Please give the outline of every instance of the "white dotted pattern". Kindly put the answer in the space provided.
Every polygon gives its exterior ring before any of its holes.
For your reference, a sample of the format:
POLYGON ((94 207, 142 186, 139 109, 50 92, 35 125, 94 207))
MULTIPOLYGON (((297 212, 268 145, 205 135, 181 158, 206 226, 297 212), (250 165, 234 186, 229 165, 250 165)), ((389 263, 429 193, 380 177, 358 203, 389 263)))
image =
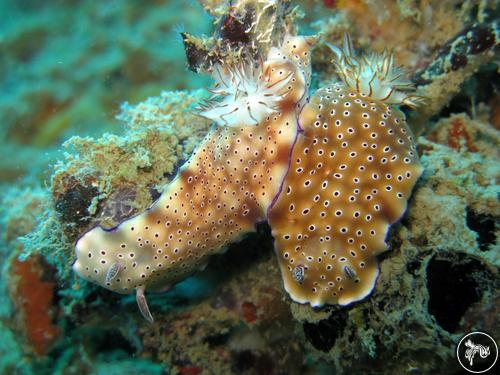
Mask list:
POLYGON ((235 240, 243 234, 254 230, 255 223, 266 219, 266 211, 277 192, 287 170, 289 151, 296 133, 296 123, 294 117, 285 118, 279 112, 259 126, 238 128, 218 127, 206 140, 155 205, 142 214, 126 221, 113 231, 105 231, 98 227, 85 234, 78 242, 76 248, 77 260, 73 268, 84 278, 117 292, 127 293, 144 284, 148 290, 161 290, 184 278, 205 264, 209 256, 224 249, 227 244, 235 240))
POLYGON ((278 192, 289 165, 290 151, 297 134, 297 104, 306 99, 306 88, 309 84, 309 77, 304 75, 310 71, 309 48, 305 37, 288 38, 281 51, 275 48, 271 58, 265 65, 263 74, 269 77, 269 85, 282 81, 282 76, 290 76, 286 90, 275 112, 268 116, 256 126, 240 126, 236 122, 213 130, 155 204, 143 213, 122 223, 114 230, 106 231, 99 227, 90 230, 78 240, 75 250, 77 259, 72 267, 79 275, 108 289, 121 293, 129 293, 135 290, 164 290, 205 265, 209 256, 223 250, 228 243, 237 240, 242 234, 253 231, 256 223, 266 219, 269 206, 278 192))
POLYGON ((416 181, 421 173, 413 137, 402 113, 380 101, 374 100, 338 85, 320 89, 302 111, 299 122, 304 131, 299 136, 293 151, 290 170, 285 179, 283 191, 269 215, 286 290, 294 300, 315 306, 337 303, 344 305, 363 298, 373 289, 378 274, 377 255, 386 249, 385 239, 389 226, 401 217, 406 208, 406 202, 416 181), (303 278, 299 284, 296 280, 297 268, 303 269, 303 278))

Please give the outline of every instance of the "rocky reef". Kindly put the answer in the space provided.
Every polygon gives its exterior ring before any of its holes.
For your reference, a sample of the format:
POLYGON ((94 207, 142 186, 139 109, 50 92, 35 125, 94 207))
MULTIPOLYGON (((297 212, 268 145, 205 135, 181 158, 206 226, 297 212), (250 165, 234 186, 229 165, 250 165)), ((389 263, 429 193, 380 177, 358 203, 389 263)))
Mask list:
MULTIPOLYGON (((0 373, 99 373, 190 374, 415 373, 460 373, 455 357, 456 344, 463 334, 479 329, 500 338, 497 319, 500 308, 500 193, 499 182, 500 100, 498 94, 498 10, 495 2, 414 1, 279 1, 236 1, 204 1, 199 2, 212 18, 213 30, 209 36, 196 36, 195 19, 206 17, 199 8, 190 7, 178 47, 187 57, 168 53, 157 45, 145 42, 152 32, 156 41, 170 38, 176 17, 168 18, 174 2, 158 2, 158 8, 106 7, 83 1, 79 5, 88 16, 81 23, 93 22, 90 15, 114 21, 106 30, 100 21, 74 59, 81 62, 69 72, 36 63, 46 54, 54 54, 59 42, 44 15, 51 10, 35 2, 27 9, 11 10, 30 13, 26 28, 14 23, 2 31, 0 49, 8 52, 0 63, 10 70, 21 59, 26 68, 16 73, 25 86, 2 97, 4 151, 19 155, 19 168, 1 164, 2 177, 0 258, 2 266, 0 282, 0 373), (195 107, 209 96, 205 89, 190 89, 209 81, 193 82, 196 73, 181 73, 185 60, 189 70, 204 73, 217 61, 234 59, 238 45, 252 45, 248 55, 268 50, 270 38, 282 38, 285 24, 294 24, 302 33, 321 35, 312 57, 313 89, 336 78, 329 44, 337 45, 347 30, 359 50, 378 53, 386 46, 393 47, 396 61, 410 71, 418 93, 429 101, 421 110, 403 108, 418 133, 418 151, 424 171, 409 202, 407 214, 389 230, 389 250, 378 257, 381 269, 375 290, 369 297, 351 305, 314 308, 291 301, 283 287, 269 226, 264 223, 238 243, 231 244, 225 254, 215 255, 204 270, 176 285, 168 292, 148 296, 156 321, 150 325, 138 314, 134 297, 117 295, 85 281, 72 272, 75 239, 97 224, 110 228, 150 206, 208 132, 212 122, 196 115, 195 107), (123 127, 112 133, 92 132, 100 122, 109 132, 115 124, 102 116, 114 113, 123 127), (31 91, 47 84, 45 104, 36 105, 27 98, 40 95, 31 91), (92 123, 82 137, 82 117, 92 123), (126 44, 113 47, 112 33, 126 44), (116 104, 117 96, 138 104, 116 104), (57 141, 66 138, 62 152, 57 153, 57 141), (112 73, 114 85, 96 77, 107 77, 112 73), (30 133, 20 130, 16 123, 28 127, 30 133), (32 35, 45 35, 37 44, 32 35), (40 84, 27 84, 34 77, 40 84)), ((82 38, 77 30, 66 38, 82 38)), ((56 16, 64 17, 64 8, 56 16)))

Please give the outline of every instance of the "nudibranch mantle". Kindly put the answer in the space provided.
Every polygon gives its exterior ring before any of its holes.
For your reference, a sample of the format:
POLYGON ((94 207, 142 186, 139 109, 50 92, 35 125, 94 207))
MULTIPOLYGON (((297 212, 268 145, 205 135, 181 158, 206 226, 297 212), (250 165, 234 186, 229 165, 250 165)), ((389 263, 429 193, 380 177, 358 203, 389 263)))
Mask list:
POLYGON ((385 240, 389 227, 402 216, 412 189, 422 172, 413 137, 403 114, 394 105, 416 105, 421 99, 411 94, 411 87, 387 54, 356 58, 347 36, 343 50, 333 47, 338 76, 343 80, 318 90, 309 101, 308 95, 311 76, 310 49, 316 38, 287 35, 279 47, 270 48, 265 60, 255 65, 247 61, 234 66, 222 63, 213 67, 214 95, 205 105, 200 114, 214 121, 216 125, 152 207, 108 231, 96 226, 77 240, 74 269, 80 276, 107 289, 123 294, 135 292, 140 311, 147 320, 153 320, 145 298, 145 291, 163 291, 206 265, 210 256, 225 249, 226 245, 253 230, 258 222, 269 220, 285 288, 294 301, 318 306, 335 303, 345 305, 362 299, 374 289, 379 270, 376 256, 387 248, 385 240))
POLYGON ((268 60, 261 65, 262 71, 253 78, 265 79, 267 86, 279 86, 279 100, 275 100, 272 113, 268 114, 257 124, 247 124, 248 116, 244 115, 232 119, 238 122, 225 127, 227 118, 214 128, 168 186, 156 203, 143 213, 125 221, 110 231, 97 226, 84 234, 77 242, 75 250, 77 258, 73 266, 74 271, 84 278, 112 291, 125 294, 136 291, 139 308, 146 319, 153 321, 145 300, 144 291, 163 291, 205 265, 210 255, 222 251, 228 243, 235 241, 244 234, 254 230, 256 222, 267 220, 268 209, 278 193, 288 168, 291 149, 297 137, 298 127, 297 119, 301 101, 305 103, 310 71, 309 59, 310 39, 303 37, 287 37, 280 50, 272 49, 268 60))
POLYGON ((284 182, 283 191, 270 213, 269 218, 285 288, 295 301, 320 306, 327 304, 337 304, 346 305, 364 298, 373 290, 378 274, 377 255, 387 249, 385 239, 390 225, 399 219, 406 209, 406 202, 416 181, 422 172, 418 159, 413 137, 402 112, 382 102, 338 84, 333 84, 317 91, 300 115, 299 122, 303 130, 299 135, 292 154, 290 168, 284 182), (299 283, 296 274, 301 275, 299 283))

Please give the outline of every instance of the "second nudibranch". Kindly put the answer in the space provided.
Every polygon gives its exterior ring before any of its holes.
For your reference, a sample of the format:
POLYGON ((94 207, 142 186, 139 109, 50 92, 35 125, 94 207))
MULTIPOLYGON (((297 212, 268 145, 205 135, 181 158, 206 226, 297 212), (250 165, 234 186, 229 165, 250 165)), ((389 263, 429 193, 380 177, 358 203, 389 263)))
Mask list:
POLYGON ((412 190, 423 170, 419 162, 414 137, 403 114, 394 104, 416 106, 423 99, 413 94, 413 88, 399 68, 395 66, 393 56, 386 53, 361 58, 355 55, 349 38, 346 33, 343 49, 333 47, 338 76, 343 80, 318 90, 300 113, 299 122, 302 129, 293 148, 289 170, 284 182, 283 190, 270 212, 269 218, 285 288, 294 301, 319 306, 330 304, 346 305, 364 298, 374 289, 379 271, 377 256, 387 249, 386 238, 390 225, 399 220, 405 211, 412 190))
POLYGON ((214 67, 215 86, 213 92, 215 96, 201 114, 215 121, 217 125, 206 137, 197 150, 151 208, 110 230, 97 227, 84 234, 76 243, 76 261, 72 267, 80 276, 105 288, 120 293, 136 292, 138 305, 143 316, 149 321, 153 320, 144 295, 145 290, 156 291, 165 290, 204 266, 211 255, 224 250, 227 245, 254 229, 256 223, 267 220, 268 210, 279 193, 289 166, 290 154, 298 132, 298 112, 305 103, 310 82, 310 37, 287 37, 280 48, 271 48, 264 62, 255 66, 253 61, 243 62, 238 66, 221 65, 214 67))

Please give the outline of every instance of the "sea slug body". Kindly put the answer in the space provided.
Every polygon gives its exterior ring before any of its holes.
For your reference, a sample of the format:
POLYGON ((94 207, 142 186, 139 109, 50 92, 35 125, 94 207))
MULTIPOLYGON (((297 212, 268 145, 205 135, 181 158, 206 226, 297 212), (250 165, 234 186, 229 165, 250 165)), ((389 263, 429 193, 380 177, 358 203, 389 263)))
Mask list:
POLYGON ((242 61, 235 65, 220 63, 213 67, 214 86, 212 98, 204 104, 200 114, 214 121, 216 125, 152 207, 108 231, 96 226, 77 240, 74 269, 80 276, 105 288, 120 293, 136 292, 138 306, 146 320, 153 320, 146 301, 145 291, 163 291, 204 266, 211 255, 223 251, 227 244, 254 230, 256 223, 268 220, 272 230, 285 288, 293 300, 315 306, 337 303, 343 305, 362 299, 373 290, 378 274, 377 255, 386 249, 385 239, 390 225, 402 216, 412 189, 421 173, 413 136, 402 113, 394 105, 404 104, 415 106, 422 100, 412 94, 412 88, 388 54, 357 58, 347 36, 342 49, 332 47, 340 81, 320 89, 308 100, 311 73, 310 50, 316 38, 286 35, 278 47, 271 47, 262 62, 242 61))
POLYGON ((301 113, 300 124, 304 131, 300 134, 292 155, 290 171, 285 179, 284 191, 279 197, 269 216, 286 290, 297 302, 308 302, 315 306, 337 303, 345 305, 363 298, 373 289, 378 273, 376 256, 386 249, 385 239, 389 226, 401 217, 406 208, 406 202, 413 186, 421 171, 411 133, 401 112, 388 106, 382 102, 369 98, 342 86, 333 85, 319 90, 301 113), (301 267, 301 282, 297 282, 296 267, 301 267))
POLYGON ((403 215, 412 189, 422 172, 412 133, 406 122, 404 114, 396 108, 391 107, 390 103, 415 105, 423 100, 413 95, 407 81, 398 81, 402 74, 393 65, 393 57, 386 54, 358 60, 355 56, 349 39, 346 34, 343 50, 335 48, 339 76, 344 77, 344 82, 331 85, 318 90, 300 114, 299 123, 303 130, 294 146, 289 170, 284 182, 284 192, 280 195, 269 216, 285 288, 295 301, 312 305, 337 304, 346 305, 364 298, 373 290, 378 274, 377 255, 387 249, 385 240, 389 227, 403 215))
POLYGON ((270 49, 269 58, 261 65, 261 71, 250 77, 262 82, 246 82, 246 88, 251 87, 250 93, 245 92, 241 80, 250 78, 243 75, 244 67, 222 67, 217 69, 218 83, 227 87, 223 100, 213 103, 211 109, 204 110, 207 117, 214 116, 219 124, 207 137, 155 204, 143 213, 125 221, 111 231, 97 227, 84 234, 76 244, 76 261, 72 268, 84 278, 108 289, 120 293, 137 292, 137 303, 146 319, 152 320, 144 295, 144 290, 163 291, 205 265, 210 255, 224 250, 226 245, 254 229, 256 223, 267 219, 267 210, 276 195, 287 172, 291 147, 297 136, 298 126, 297 122, 298 104, 306 96, 308 61, 308 39, 303 37, 290 37, 285 40, 281 49, 270 49), (237 96, 242 103, 241 107, 228 107, 225 101, 237 96), (279 97, 270 99, 272 104, 260 103, 267 99, 266 95, 279 97), (264 90, 263 95, 257 88, 264 90))

